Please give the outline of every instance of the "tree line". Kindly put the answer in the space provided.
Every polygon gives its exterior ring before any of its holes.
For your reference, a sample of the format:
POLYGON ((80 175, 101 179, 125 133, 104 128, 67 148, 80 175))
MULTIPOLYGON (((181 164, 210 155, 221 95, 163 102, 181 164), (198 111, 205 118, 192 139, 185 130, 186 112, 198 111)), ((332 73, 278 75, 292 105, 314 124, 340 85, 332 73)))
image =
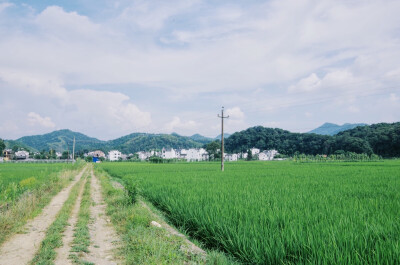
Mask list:
POLYGON ((391 124, 385 123, 381 123, 368 126, 362 126, 349 130, 345 131, 333 136, 321 135, 310 133, 294 133, 281 129, 266 128, 261 126, 252 127, 240 132, 236 132, 226 139, 225 144, 226 151, 234 153, 245 152, 250 148, 255 147, 262 150, 277 149, 280 153, 292 156, 296 154, 303 154, 312 155, 325 154, 327 155, 345 152, 350 152, 359 154, 363 153, 369 155, 375 154, 384 157, 400 157, 400 122, 391 124))

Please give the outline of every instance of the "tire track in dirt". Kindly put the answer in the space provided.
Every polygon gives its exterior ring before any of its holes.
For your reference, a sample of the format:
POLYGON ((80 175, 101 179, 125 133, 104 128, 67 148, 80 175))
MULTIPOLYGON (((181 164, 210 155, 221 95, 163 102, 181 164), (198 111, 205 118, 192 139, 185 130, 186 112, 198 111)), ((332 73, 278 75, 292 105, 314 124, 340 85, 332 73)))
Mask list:
POLYGON ((80 208, 83 193, 86 181, 83 184, 81 188, 70 217, 68 221, 68 225, 69 224, 63 234, 63 246, 57 249, 56 248, 57 255, 56 259, 54 263, 57 265, 58 264, 62 265, 67 264, 72 264, 72 261, 68 258, 70 253, 71 245, 74 238, 74 231, 76 224, 78 220, 78 215, 80 208))
POLYGON ((106 206, 102 196, 101 189, 98 178, 94 175, 92 170, 91 185, 91 195, 94 203, 91 206, 90 211, 93 222, 89 225, 89 229, 91 238, 91 244, 89 247, 89 253, 85 255, 85 260, 93 263, 97 265, 109 265, 121 263, 114 258, 113 252, 116 247, 116 242, 119 242, 119 238, 116 233, 114 229, 109 222, 105 212, 106 206))
POLYGON ((67 199, 72 188, 81 178, 86 169, 86 166, 75 178, 70 185, 54 196, 50 203, 42 209, 42 213, 29 222, 24 227, 25 234, 17 234, 13 236, 0 247, 0 265, 21 264, 28 264, 33 258, 46 234, 47 229, 53 222, 57 214, 67 199))

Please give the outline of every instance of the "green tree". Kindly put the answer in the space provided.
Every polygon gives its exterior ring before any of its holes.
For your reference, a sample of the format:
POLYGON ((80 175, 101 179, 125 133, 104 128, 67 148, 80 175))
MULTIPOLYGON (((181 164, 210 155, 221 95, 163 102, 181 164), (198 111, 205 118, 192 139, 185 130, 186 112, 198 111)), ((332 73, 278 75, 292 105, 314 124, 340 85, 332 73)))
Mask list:
POLYGON ((220 152, 221 142, 218 140, 211 142, 205 145, 205 148, 206 150, 209 154, 210 160, 212 160, 219 159, 221 156, 220 152))
POLYGON ((61 159, 68 159, 69 157, 69 152, 68 151, 64 151, 61 156, 61 159))
POLYGON ((252 153, 251 150, 248 150, 247 153, 247 160, 250 161, 253 159, 252 153))
POLYGON ((1 138, 0 141, 0 157, 1 155, 2 157, 3 151, 5 148, 6 147, 4 142, 1 138))

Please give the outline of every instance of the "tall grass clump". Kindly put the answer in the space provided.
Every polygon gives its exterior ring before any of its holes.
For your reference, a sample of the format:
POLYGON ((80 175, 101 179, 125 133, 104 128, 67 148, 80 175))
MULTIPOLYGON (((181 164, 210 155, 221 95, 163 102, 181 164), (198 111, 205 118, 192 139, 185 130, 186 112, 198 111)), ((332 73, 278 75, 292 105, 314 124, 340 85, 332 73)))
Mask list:
POLYGON ((243 263, 256 264, 400 264, 400 161, 318 163, 273 162, 227 163, 225 172, 220 172, 218 163, 184 164, 173 164, 105 163, 100 166, 113 175, 130 178, 140 183, 140 193, 165 213, 171 222, 211 248, 219 249, 229 253, 243 263))

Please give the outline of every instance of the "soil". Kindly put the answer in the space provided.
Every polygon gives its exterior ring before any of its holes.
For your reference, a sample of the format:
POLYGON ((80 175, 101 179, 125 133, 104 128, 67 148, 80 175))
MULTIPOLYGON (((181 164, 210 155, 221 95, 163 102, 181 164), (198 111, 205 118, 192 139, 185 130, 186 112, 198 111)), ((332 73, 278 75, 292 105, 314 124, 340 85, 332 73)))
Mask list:
POLYGON ((68 222, 68 224, 69 224, 64 232, 63 237, 63 246, 59 248, 56 250, 57 254, 57 257, 54 263, 62 265, 67 264, 72 264, 72 260, 68 259, 70 253, 71 245, 73 241, 74 230, 78 219, 79 209, 80 211, 80 205, 82 200, 82 196, 84 189, 85 184, 83 184, 79 193, 78 199, 77 199, 68 222))
POLYGON ((70 184, 55 196, 53 198, 49 204, 43 208, 42 213, 27 223, 24 228, 25 234, 17 234, 13 236, 0 247, 0 265, 21 264, 28 264, 33 259, 35 254, 39 248, 42 241, 45 237, 45 234, 48 228, 53 222, 57 214, 67 199, 72 188, 80 179, 86 168, 84 168, 75 178, 70 184))
POLYGON ((109 265, 121 263, 116 260, 113 254, 119 242, 118 237, 110 221, 106 215, 106 206, 102 196, 100 184, 98 178, 94 175, 92 170, 91 185, 91 195, 94 203, 90 206, 91 217, 94 220, 90 223, 89 228, 91 239, 91 243, 89 247, 89 253, 85 255, 83 259, 86 261, 101 265, 109 265))

